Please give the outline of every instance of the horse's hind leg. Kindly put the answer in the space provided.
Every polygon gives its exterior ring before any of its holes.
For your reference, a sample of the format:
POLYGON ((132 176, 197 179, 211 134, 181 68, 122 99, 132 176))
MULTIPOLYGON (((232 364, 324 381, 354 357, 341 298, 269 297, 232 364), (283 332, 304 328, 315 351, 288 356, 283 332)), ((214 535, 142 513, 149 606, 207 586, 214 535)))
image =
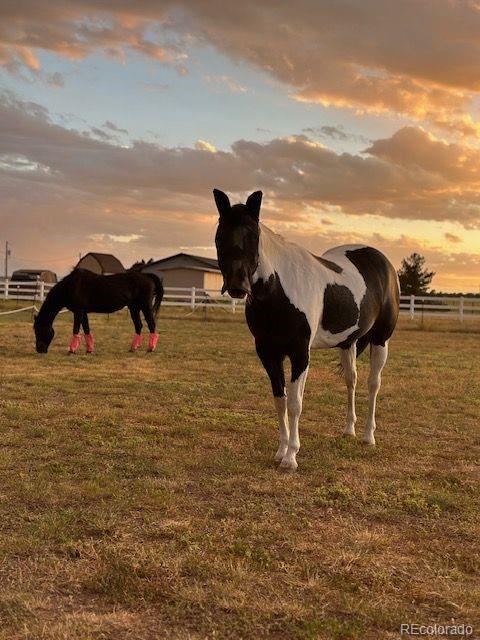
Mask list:
POLYGON ((388 341, 386 341, 384 346, 380 345, 371 344, 370 359, 370 372, 368 381, 369 399, 368 415, 363 438, 363 442, 370 445, 375 445, 375 440, 374 433, 376 426, 375 418, 376 402, 377 397, 381 384, 381 373, 387 359, 388 353, 388 341))
POLYGON ((149 352, 153 352, 157 346, 158 340, 158 335, 156 332, 156 323, 154 315, 151 306, 146 306, 142 309, 150 333, 149 337, 149 341, 147 351, 149 352))
POLYGON ((355 409, 355 393, 357 381, 356 356, 356 342, 349 347, 350 348, 340 350, 341 354, 341 365, 347 389, 347 400, 348 398, 346 425, 342 435, 349 436, 355 436, 355 425, 357 419, 355 409))
POLYGON ((81 342, 81 337, 79 333, 80 329, 81 321, 83 312, 74 312, 73 333, 69 346, 69 354, 75 354, 79 347, 81 342))
POLYGON ((141 334, 142 328, 142 323, 140 315, 140 310, 136 307, 129 307, 129 311, 134 325, 136 334, 133 339, 131 344, 130 351, 133 352, 137 350, 141 346, 142 338, 141 334))
POLYGON ((90 331, 89 322, 87 313, 83 313, 82 321, 81 322, 84 333, 86 345, 86 354, 93 354, 94 350, 94 338, 90 331))

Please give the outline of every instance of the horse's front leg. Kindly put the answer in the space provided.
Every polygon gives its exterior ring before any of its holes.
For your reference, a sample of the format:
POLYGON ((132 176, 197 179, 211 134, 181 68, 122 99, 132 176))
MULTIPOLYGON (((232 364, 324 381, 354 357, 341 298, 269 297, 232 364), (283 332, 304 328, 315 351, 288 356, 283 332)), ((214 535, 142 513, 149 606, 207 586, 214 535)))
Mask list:
POLYGON ((81 342, 81 337, 79 333, 83 314, 83 312, 74 311, 74 315, 73 330, 73 334, 69 346, 69 354, 75 354, 79 347, 81 342))
POLYGON ((283 471, 290 472, 296 471, 298 464, 296 460, 296 456, 300 448, 299 429, 299 421, 302 410, 305 385, 308 374, 309 362, 309 347, 308 343, 303 343, 296 345, 289 355, 291 361, 292 369, 291 380, 288 385, 287 394, 287 407, 289 427, 290 430, 287 450, 282 460, 279 468, 283 471))
POLYGON ((286 453, 288 446, 289 434, 289 430, 287 410, 287 402, 283 361, 283 355, 272 346, 256 343, 257 353, 270 379, 275 406, 277 411, 279 426, 279 446, 274 458, 275 461, 280 462, 286 453))

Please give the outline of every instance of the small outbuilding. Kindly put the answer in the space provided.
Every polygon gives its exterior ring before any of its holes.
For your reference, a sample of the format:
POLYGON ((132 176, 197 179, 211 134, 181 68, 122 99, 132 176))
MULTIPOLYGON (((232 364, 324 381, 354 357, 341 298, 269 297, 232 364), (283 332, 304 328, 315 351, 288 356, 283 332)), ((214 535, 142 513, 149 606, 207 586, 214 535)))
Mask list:
POLYGON ((48 283, 57 283, 57 275, 53 271, 46 269, 21 269, 13 271, 10 281, 23 282, 36 282, 36 281, 48 283))
POLYGON ((216 259, 199 256, 183 253, 179 253, 163 259, 148 263, 142 270, 142 271, 156 274, 163 279, 163 286, 170 287, 189 288, 194 287, 201 289, 220 291, 223 284, 223 278, 216 259))
POLYGON ((79 260, 75 268, 83 268, 98 274, 108 275, 125 272, 125 268, 117 258, 111 254, 89 252, 79 260))

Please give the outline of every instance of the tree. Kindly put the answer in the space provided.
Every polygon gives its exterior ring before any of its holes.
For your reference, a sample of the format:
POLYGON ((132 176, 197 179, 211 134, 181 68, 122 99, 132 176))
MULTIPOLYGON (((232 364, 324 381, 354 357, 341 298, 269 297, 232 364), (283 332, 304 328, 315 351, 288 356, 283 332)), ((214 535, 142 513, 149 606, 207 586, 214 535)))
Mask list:
POLYGON ((402 295, 422 295, 426 294, 435 272, 431 271, 427 271, 424 267, 425 259, 422 255, 414 252, 408 257, 403 259, 401 267, 398 272, 399 281, 402 295))

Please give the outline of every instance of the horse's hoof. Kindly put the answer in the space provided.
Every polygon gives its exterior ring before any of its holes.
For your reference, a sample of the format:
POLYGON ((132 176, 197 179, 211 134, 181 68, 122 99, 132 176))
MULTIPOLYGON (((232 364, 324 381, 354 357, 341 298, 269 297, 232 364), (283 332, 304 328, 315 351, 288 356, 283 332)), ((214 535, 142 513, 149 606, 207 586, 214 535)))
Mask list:
POLYGON ((356 438, 356 436, 355 432, 349 432, 345 431, 342 433, 342 437, 347 438, 356 438))
POLYGON ((279 465, 278 470, 280 473, 285 474, 291 474, 296 473, 297 469, 296 467, 286 466, 279 465))
POLYGON ((287 447, 279 447, 276 452, 274 457, 274 461, 277 462, 281 462, 286 455, 287 451, 287 447))
POLYGON ((362 438, 362 441, 361 441, 364 446, 374 447, 376 444, 375 438, 373 436, 370 438, 362 438))
POLYGON ((77 353, 73 351, 68 351, 68 354, 69 356, 74 355, 77 353))
POLYGON ((297 471, 298 465, 296 462, 281 462, 279 466, 278 467, 278 471, 282 473, 294 473, 297 471))

